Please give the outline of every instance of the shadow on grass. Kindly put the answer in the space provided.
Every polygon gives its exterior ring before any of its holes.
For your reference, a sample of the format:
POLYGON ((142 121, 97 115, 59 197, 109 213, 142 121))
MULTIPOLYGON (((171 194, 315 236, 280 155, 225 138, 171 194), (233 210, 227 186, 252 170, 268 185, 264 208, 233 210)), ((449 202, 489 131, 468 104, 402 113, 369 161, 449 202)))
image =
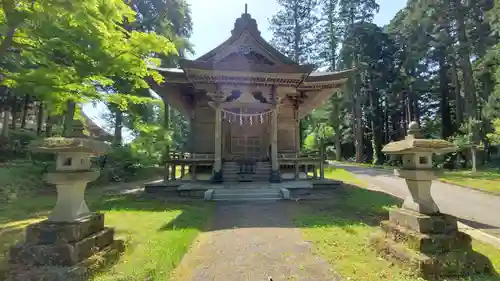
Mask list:
POLYGON ((329 168, 340 168, 355 174, 361 174, 374 176, 383 175, 391 175, 394 173, 393 170, 398 167, 391 168, 393 167, 382 167, 384 168, 379 167, 359 166, 360 165, 348 164, 337 163, 335 164, 330 166, 329 168))
POLYGON ((382 192, 374 191, 348 184, 344 184, 344 187, 340 188, 338 194, 338 198, 326 201, 321 200, 317 201, 299 201, 297 210, 312 216, 319 215, 325 219, 321 221, 312 221, 306 222, 300 227, 312 227, 348 225, 364 224, 371 226, 378 226, 382 220, 388 219, 388 209, 401 204, 402 200, 399 199, 382 192))
POLYGON ((476 229, 482 229, 489 230, 496 229, 500 229, 498 226, 495 226, 478 222, 465 219, 461 218, 457 218, 458 220, 459 221, 466 225, 476 229))

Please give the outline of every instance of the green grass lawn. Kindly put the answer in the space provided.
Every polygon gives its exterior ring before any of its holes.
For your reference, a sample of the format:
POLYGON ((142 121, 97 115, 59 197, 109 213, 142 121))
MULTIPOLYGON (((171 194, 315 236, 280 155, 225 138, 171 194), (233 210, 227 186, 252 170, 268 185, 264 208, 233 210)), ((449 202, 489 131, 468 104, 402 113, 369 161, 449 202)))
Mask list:
MULTIPOLYGON (((304 239, 313 242, 316 253, 322 256, 345 280, 368 281, 412 281, 423 280, 416 277, 402 267, 393 264, 379 257, 369 245, 368 240, 369 235, 379 229, 379 222, 388 218, 387 208, 400 204, 400 200, 385 194, 365 189, 366 183, 354 177, 354 175, 342 169, 332 169, 327 171, 326 176, 330 178, 341 180, 352 186, 345 189, 337 200, 321 202, 303 201, 295 211, 294 221, 303 231, 304 239)), ((500 251, 474 240, 474 249, 489 257, 495 267, 496 271, 500 273, 500 251)), ((478 276, 471 278, 450 278, 445 280, 452 281, 464 280, 485 281, 500 280, 498 277, 484 276, 478 276)))
MULTIPOLYGON (((116 239, 124 240, 126 247, 125 253, 120 257, 117 263, 107 268, 105 272, 101 272, 95 275, 92 280, 96 281, 119 280, 138 280, 161 281, 168 280, 170 273, 177 265, 199 232, 205 228, 211 215, 211 205, 207 203, 198 201, 194 203, 175 203, 152 199, 146 199, 136 195, 119 196, 115 195, 104 195, 97 188, 87 192, 87 202, 91 210, 103 212, 105 216, 105 225, 116 228, 116 239)), ((24 240, 24 228, 29 224, 44 219, 55 203, 55 196, 38 196, 17 201, 15 204, 4 205, 0 207, 0 281, 5 273, 7 262, 6 255, 10 245, 24 240)))
POLYGON ((457 185, 476 189, 489 192, 490 193, 500 195, 500 173, 496 171, 477 171, 475 174, 470 171, 445 171, 439 180, 446 182, 457 185))

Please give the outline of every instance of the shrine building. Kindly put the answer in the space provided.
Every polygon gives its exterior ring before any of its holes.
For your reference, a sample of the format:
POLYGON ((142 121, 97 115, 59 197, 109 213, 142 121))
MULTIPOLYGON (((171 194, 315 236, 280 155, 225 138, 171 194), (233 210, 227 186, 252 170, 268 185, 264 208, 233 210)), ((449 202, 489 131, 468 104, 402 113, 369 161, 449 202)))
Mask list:
POLYGON ((262 38, 255 20, 246 11, 236 21, 230 37, 226 41, 195 60, 181 59, 179 69, 156 68, 164 77, 165 82, 160 85, 151 82, 152 89, 172 106, 179 110, 190 122, 191 138, 188 145, 189 149, 182 153, 172 153, 168 162, 172 172, 166 179, 176 180, 175 167, 182 167, 182 179, 188 178, 192 181, 209 181, 213 183, 247 181, 260 182, 276 182, 317 177, 316 170, 320 169, 320 177, 323 177, 323 156, 318 154, 314 155, 300 155, 299 121, 314 109, 323 105, 333 95, 337 95, 350 74, 350 70, 339 72, 315 72, 315 65, 301 65, 281 53, 262 38), (312 170, 313 175, 306 173, 312 170))

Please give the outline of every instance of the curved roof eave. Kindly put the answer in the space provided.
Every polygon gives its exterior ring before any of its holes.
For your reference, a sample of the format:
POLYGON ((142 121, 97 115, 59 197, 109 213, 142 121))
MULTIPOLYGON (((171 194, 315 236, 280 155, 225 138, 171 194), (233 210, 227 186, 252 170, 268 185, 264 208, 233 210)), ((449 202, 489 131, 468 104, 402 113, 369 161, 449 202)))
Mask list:
POLYGON ((336 72, 313 72, 306 78, 304 82, 321 82, 334 81, 339 80, 348 79, 350 75, 354 72, 355 68, 352 69, 344 70, 336 72))

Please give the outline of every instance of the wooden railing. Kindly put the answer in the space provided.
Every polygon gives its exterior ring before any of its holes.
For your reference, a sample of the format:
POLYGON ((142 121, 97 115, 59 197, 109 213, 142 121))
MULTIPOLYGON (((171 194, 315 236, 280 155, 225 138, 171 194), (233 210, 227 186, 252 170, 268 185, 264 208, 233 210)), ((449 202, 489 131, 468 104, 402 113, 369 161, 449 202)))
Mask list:
POLYGON ((297 154, 296 152, 282 152, 278 153, 278 159, 281 160, 289 160, 298 159, 309 160, 320 159, 320 153, 318 152, 313 152, 301 153, 297 154))
POLYGON ((214 159, 214 154, 212 153, 197 153, 177 152, 171 152, 170 155, 170 159, 175 160, 193 159, 194 160, 207 160, 214 159))

